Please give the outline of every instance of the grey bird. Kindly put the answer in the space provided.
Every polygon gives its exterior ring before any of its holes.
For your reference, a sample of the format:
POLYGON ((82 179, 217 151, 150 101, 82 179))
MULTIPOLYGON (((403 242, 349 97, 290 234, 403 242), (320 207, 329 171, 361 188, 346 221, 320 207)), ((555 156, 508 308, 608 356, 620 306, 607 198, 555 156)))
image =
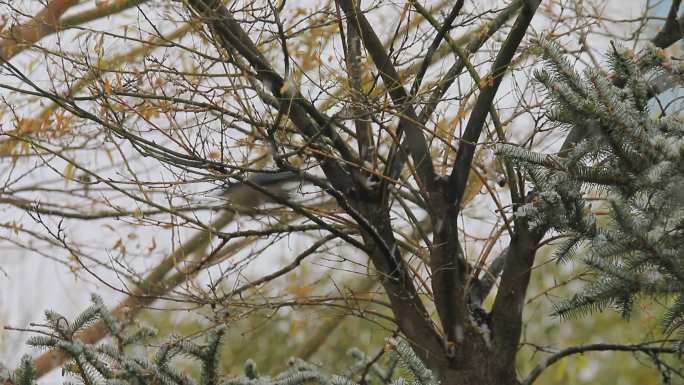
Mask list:
POLYGON ((289 193, 294 187, 292 186, 293 182, 301 182, 301 178, 296 172, 290 171, 281 171, 279 172, 260 172, 254 173, 246 180, 249 182, 243 182, 227 183, 221 195, 228 201, 231 206, 238 208, 254 209, 265 203, 277 203, 278 200, 273 196, 288 199, 289 193), (268 194, 252 186, 256 185, 267 191, 268 194))

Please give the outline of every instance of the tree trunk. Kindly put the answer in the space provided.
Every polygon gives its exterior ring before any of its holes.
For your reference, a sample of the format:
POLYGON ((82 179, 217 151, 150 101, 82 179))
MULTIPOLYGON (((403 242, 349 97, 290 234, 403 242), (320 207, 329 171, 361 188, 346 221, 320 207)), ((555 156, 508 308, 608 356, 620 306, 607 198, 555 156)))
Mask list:
POLYGON ((488 346, 481 335, 473 325, 467 328, 465 339, 463 344, 459 350, 463 355, 452 360, 453 364, 449 366, 438 369, 437 377, 440 381, 441 385, 520 385, 520 381, 518 381, 514 364, 515 362, 514 357, 506 362, 502 362, 496 358, 497 356, 492 347, 488 346))

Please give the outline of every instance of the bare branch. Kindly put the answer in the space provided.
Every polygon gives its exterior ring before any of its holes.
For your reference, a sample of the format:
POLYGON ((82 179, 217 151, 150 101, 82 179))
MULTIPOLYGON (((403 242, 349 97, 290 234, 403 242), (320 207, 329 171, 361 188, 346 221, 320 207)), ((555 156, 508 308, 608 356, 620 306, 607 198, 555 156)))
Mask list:
POLYGON ((489 74, 485 77, 488 85, 479 95, 465 129, 463 137, 459 139, 460 144, 458 154, 449 178, 447 196, 447 201, 456 203, 457 208, 464 192, 468 174, 476 146, 492 103, 507 69, 526 32, 529 25, 541 1, 526 1, 518 18, 500 50, 489 74))
POLYGON ((641 352, 651 355, 656 354, 676 354, 680 353, 677 349, 665 347, 656 347, 643 344, 633 345, 610 344, 604 343, 583 345, 566 348, 546 358, 538 365, 534 368, 522 383, 522 385, 531 385, 544 371, 555 363, 564 358, 572 355, 595 351, 610 351, 633 352, 641 352))
POLYGON ((677 13, 681 3, 681 0, 672 0, 672 2, 665 25, 651 41, 655 45, 658 47, 667 47, 673 44, 682 38, 684 31, 684 15, 677 17, 677 13))
MULTIPOLYGON (((375 64, 391 97, 400 119, 399 126, 397 130, 395 142, 401 140, 405 130, 408 140, 406 151, 411 154, 415 165, 418 171, 419 183, 431 191, 435 178, 435 173, 427 142, 411 101, 407 92, 404 88, 402 80, 393 65, 382 43, 375 33, 371 25, 356 4, 350 0, 338 0, 347 18, 351 20, 351 24, 358 30, 364 44, 375 64)), ((393 175, 394 171, 384 173, 386 175, 393 175)), ((391 153, 388 159, 392 159, 391 153)))

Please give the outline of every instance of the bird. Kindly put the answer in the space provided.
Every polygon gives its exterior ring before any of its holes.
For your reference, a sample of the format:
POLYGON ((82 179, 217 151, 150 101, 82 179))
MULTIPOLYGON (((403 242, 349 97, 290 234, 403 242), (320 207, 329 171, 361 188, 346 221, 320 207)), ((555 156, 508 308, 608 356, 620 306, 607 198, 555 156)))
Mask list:
POLYGON ((224 187, 221 195, 227 200, 231 206, 236 207, 250 209, 255 209, 266 203, 280 203, 278 198, 285 199, 289 199, 289 193, 293 188, 292 183, 300 184, 302 181, 301 177, 297 172, 291 171, 275 171, 273 172, 257 172, 253 173, 243 182, 227 183, 224 187), (254 187, 258 185, 261 189, 254 187))

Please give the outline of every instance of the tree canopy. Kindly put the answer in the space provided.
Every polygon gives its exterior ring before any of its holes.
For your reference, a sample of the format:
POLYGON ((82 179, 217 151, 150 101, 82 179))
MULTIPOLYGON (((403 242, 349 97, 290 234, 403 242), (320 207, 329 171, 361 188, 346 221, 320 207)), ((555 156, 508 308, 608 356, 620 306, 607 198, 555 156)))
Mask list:
MULTIPOLYGON (((593 351, 625 351, 650 360, 664 382, 684 380, 679 358, 684 346, 684 265, 682 257, 682 126, 677 93, 684 77, 675 46, 682 36, 681 2, 511 1, 364 2, 340 0, 318 2, 191 0, 176 2, 129 0, 50 0, 46 2, 0 2, 6 22, 0 37, 0 153, 4 166, 0 200, 9 219, 2 223, 2 243, 11 258, 28 257, 55 265, 61 276, 75 276, 88 291, 101 293, 87 310, 74 316, 48 311, 46 325, 11 325, 8 331, 32 333, 31 344, 49 351, 23 362, 5 382, 29 384, 59 366, 86 384, 160 382, 165 384, 218 383, 220 346, 232 344, 230 332, 248 324, 242 340, 255 345, 262 335, 276 336, 281 317, 307 324, 280 343, 299 347, 290 366, 270 367, 262 377, 251 360, 235 383, 329 383, 504 384, 532 383, 551 365, 573 355, 593 351), (661 329, 654 335, 566 346, 528 340, 525 313, 542 297, 550 298, 555 312, 542 317, 555 320, 616 308, 622 317, 640 316, 639 299, 656 302, 661 329), (323 370, 309 362, 322 343, 349 318, 364 319, 364 327, 384 336, 364 347, 379 349, 377 354, 355 350, 350 364, 323 370), (196 323, 190 336, 162 339, 154 350, 151 331, 133 324, 169 316, 196 323), (201 364, 198 373, 170 361, 176 355, 195 357, 201 364), (533 365, 521 373, 520 354, 530 346, 533 365), (541 280, 542 292, 530 298, 527 287, 541 280), (125 346, 143 342, 140 355, 125 346), (403 361, 407 372, 392 369, 403 361)), ((32 280, 29 274, 2 264, 5 276, 32 280)), ((28 292, 12 292, 18 304, 28 292)))

